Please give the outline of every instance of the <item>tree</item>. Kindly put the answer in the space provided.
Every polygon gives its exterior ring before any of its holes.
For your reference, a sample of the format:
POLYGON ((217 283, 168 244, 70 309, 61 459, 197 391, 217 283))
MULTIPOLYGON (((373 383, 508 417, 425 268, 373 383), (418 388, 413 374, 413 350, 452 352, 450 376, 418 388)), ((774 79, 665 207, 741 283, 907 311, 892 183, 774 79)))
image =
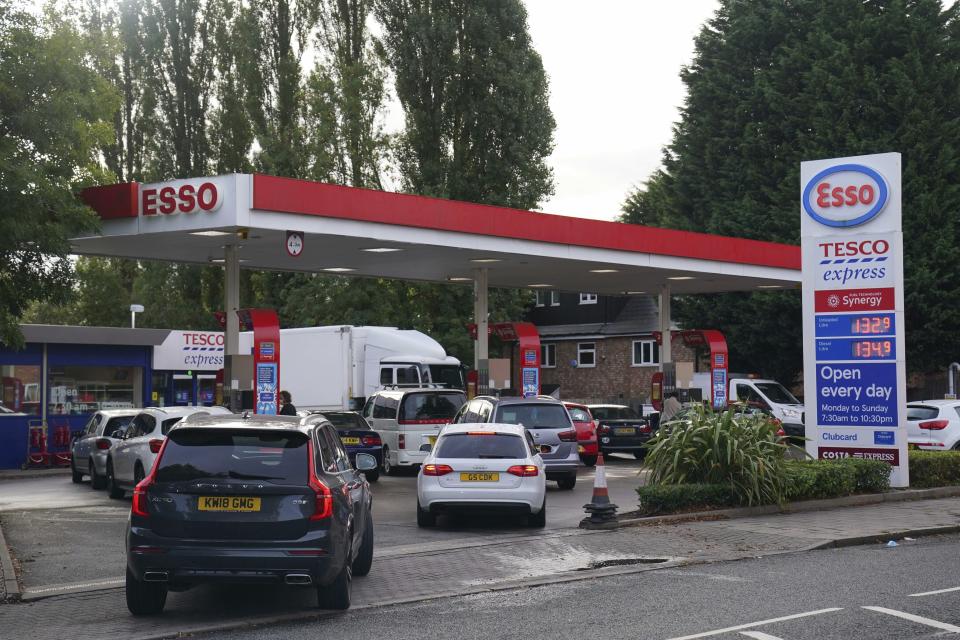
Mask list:
POLYGON ((68 239, 97 228, 94 214, 75 198, 76 189, 108 179, 99 166, 96 150, 111 139, 110 119, 118 105, 117 94, 90 68, 82 37, 62 17, 50 9, 40 20, 14 7, 10 1, 0 0, 0 342, 17 347, 24 342, 17 322, 31 300, 59 303, 69 294, 73 273, 68 239))
MULTIPOLYGON (((958 155, 960 72, 956 64, 960 23, 956 5, 944 10, 938 0, 799 2, 726 0, 697 38, 694 62, 681 73, 689 93, 660 170, 627 199, 622 220, 788 243, 799 243, 799 165, 802 160, 895 151, 903 153, 907 350, 911 369, 940 368, 956 357, 944 345, 956 344, 955 328, 960 322, 960 272, 954 267, 960 259, 960 159, 958 155)), ((735 369, 774 373, 788 381, 802 368, 800 306, 797 292, 680 299, 675 307, 676 318, 685 326, 723 329, 731 345, 731 364, 735 369), (757 337, 777 335, 776 343, 757 337)))
POLYGON ((406 189, 419 194, 528 209, 536 207, 552 190, 552 173, 545 161, 552 151, 555 124, 548 102, 548 82, 539 56, 533 48, 528 34, 526 12, 520 0, 374 0, 374 11, 383 28, 388 63, 395 76, 397 94, 405 114, 406 128, 399 142, 400 163, 406 189))

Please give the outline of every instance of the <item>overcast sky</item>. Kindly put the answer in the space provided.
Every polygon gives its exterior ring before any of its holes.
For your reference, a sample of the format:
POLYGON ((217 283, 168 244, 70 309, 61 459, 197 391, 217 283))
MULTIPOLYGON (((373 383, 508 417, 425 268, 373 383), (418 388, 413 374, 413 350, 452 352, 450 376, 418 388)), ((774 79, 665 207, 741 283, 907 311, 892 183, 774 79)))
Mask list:
POLYGON ((557 123, 555 150, 549 161, 555 173, 555 195, 541 207, 545 212, 609 220, 616 217, 629 190, 643 182, 660 164, 661 150, 670 140, 672 127, 686 93, 679 77, 680 68, 692 60, 694 38, 703 23, 712 17, 719 4, 717 0, 594 0, 588 3, 574 0, 525 0, 534 46, 541 55, 550 80, 552 110, 557 123))

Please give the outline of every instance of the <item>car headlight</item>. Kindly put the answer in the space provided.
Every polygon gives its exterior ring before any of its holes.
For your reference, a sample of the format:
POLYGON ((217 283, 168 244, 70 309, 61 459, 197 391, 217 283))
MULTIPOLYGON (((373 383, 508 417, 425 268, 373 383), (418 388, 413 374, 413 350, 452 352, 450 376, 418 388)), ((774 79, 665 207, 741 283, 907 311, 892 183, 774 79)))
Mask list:
POLYGON ((789 418, 799 419, 801 416, 801 410, 789 408, 785 408, 783 411, 784 417, 789 418))

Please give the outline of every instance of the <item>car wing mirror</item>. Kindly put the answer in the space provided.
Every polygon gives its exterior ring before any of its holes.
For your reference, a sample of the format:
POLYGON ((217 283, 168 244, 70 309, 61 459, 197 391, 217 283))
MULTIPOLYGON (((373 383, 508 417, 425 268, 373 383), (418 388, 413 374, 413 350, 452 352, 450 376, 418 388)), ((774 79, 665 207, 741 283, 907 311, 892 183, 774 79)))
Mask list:
POLYGON ((370 471, 376 469, 378 465, 376 458, 370 454, 362 453, 357 453, 355 462, 357 471, 370 471))

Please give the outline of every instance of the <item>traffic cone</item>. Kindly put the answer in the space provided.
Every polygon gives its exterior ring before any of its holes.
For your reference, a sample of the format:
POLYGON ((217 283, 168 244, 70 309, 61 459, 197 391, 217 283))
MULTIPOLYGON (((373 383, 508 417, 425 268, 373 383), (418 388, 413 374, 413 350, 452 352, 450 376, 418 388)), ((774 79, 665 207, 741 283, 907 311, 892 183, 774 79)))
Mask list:
POLYGON ((581 520, 579 527, 589 529, 610 529, 618 527, 618 521, 616 513, 618 507, 610 501, 606 481, 603 454, 599 452, 595 470, 595 478, 592 499, 591 503, 584 505, 584 510, 590 515, 581 520))

